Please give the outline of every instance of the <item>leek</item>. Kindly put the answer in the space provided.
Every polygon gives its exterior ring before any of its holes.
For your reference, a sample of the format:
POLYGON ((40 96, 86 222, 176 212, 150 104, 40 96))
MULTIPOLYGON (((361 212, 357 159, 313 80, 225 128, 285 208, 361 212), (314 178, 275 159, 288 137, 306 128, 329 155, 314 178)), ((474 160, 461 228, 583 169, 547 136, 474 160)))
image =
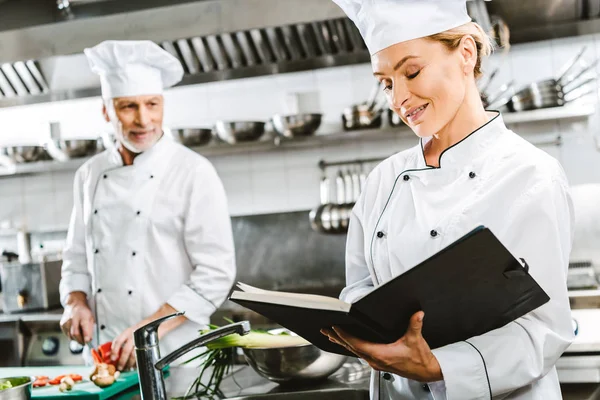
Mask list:
MULTIPOLYGON (((275 334, 260 330, 252 330, 246 335, 242 336, 235 334, 230 335, 214 340, 206 345, 207 350, 201 354, 184 362, 188 363, 201 358, 200 373, 188 390, 185 396, 175 399, 180 400, 194 397, 223 398, 224 396, 220 389, 220 385, 225 375, 227 375, 233 366, 236 348, 273 348, 290 347, 309 344, 305 339, 285 333, 275 334), (212 367, 212 370, 207 382, 203 384, 203 380, 212 367)), ((204 334, 220 327, 214 325, 209 325, 209 328, 201 331, 200 333, 204 334)), ((227 322, 232 323, 233 321, 226 319, 227 322)))
POLYGON ((5 382, 0 382, 0 390, 4 390, 9 389, 13 387, 11 382, 9 381, 3 381, 5 382))

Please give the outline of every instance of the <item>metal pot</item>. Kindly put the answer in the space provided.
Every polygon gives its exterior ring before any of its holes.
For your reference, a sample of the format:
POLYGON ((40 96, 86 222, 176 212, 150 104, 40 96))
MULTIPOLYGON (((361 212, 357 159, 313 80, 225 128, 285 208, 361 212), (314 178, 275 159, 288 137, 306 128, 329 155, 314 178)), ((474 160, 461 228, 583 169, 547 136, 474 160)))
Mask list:
POLYGON ((176 141, 185 146, 192 147, 203 146, 207 144, 211 141, 212 137, 212 129, 206 128, 180 128, 178 129, 172 129, 171 133, 175 141, 176 141))
POLYGON ((33 145, 28 145, 24 146, 10 146, 0 149, 0 154, 5 156, 11 161, 15 163, 23 163, 50 160, 51 158, 43 146, 33 145))
POLYGON ((272 119, 272 124, 275 131, 278 135, 288 138, 310 136, 314 134, 321 124, 322 114, 302 114, 288 115, 286 116, 277 114, 272 119))
POLYGON ((323 380, 342 367, 348 357, 326 352, 311 344, 298 346, 281 348, 257 348, 249 349, 244 347, 243 351, 246 359, 251 367, 260 375, 267 379, 280 384, 304 383, 323 380))
POLYGON ((10 377, 8 378, 0 378, 0 383, 11 382, 12 388, 0 390, 0 400, 31 400, 31 394, 33 381, 31 377, 10 377))
POLYGON ((101 138, 96 139, 80 139, 58 140, 52 140, 46 143, 45 148, 53 159, 60 161, 65 161, 70 159, 86 157, 96 154, 104 149, 101 138))
POLYGON ((382 118, 381 116, 383 109, 374 109, 364 102, 363 104, 355 105, 344 109, 342 115, 342 121, 344 130, 351 131, 349 130, 369 129, 380 128, 382 124, 382 118))
POLYGON ((221 121, 217 121, 212 131, 214 136, 221 141, 231 144, 235 144, 241 142, 257 141, 262 137, 265 131, 265 123, 263 122, 240 121, 236 122, 221 121))

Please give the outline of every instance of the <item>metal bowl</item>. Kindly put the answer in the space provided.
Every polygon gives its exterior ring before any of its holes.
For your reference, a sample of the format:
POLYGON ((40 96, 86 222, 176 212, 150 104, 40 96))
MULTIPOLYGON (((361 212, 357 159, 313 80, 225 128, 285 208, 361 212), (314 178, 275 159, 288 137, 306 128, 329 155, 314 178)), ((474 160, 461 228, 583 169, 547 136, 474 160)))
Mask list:
POLYGON ((277 134, 284 137, 289 138, 308 136, 313 135, 317 130, 321 124, 322 114, 298 114, 285 116, 278 114, 272 117, 272 124, 277 134))
POLYGON ((240 121, 236 122, 221 121, 217 121, 212 131, 214 136, 221 141, 231 144, 235 144, 241 142, 257 141, 262 137, 265 131, 265 122, 240 121))
POLYGON ((309 382, 323 380, 342 367, 347 358, 346 356, 326 352, 311 344, 297 346, 280 348, 265 348, 243 349, 245 357, 251 367, 261 376, 274 382, 281 384, 309 382))
POLYGON ((49 141, 46 145, 46 149, 51 156, 56 160, 63 161, 76 158, 80 158, 94 155, 103 150, 103 145, 101 139, 71 139, 67 140, 49 141))
POLYGON ((43 146, 33 145, 28 145, 24 146, 7 146, 0 150, 0 154, 4 155, 10 160, 15 163, 23 163, 50 160, 51 158, 43 146))
POLYGON ((194 147, 199 146, 203 146, 207 144, 211 141, 212 137, 212 130, 205 128, 182 128, 178 129, 172 129, 171 131, 174 139, 178 142, 185 146, 194 147))
POLYGON ((7 378, 0 378, 0 383, 9 382, 12 384, 12 388, 3 390, 0 390, 0 400, 30 400, 33 381, 31 377, 11 377, 7 378))

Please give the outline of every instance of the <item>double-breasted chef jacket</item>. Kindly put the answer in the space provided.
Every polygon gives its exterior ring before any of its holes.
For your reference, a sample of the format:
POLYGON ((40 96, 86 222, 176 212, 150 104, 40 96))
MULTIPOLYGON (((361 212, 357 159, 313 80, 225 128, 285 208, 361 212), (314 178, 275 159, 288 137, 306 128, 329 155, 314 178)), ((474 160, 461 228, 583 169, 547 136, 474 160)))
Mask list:
POLYGON ((76 172, 74 187, 74 205, 65 249, 60 288, 62 301, 73 291, 81 291, 87 294, 90 305, 95 315, 97 327, 95 337, 98 343, 109 342, 125 330, 153 314, 166 302, 178 311, 184 311, 187 321, 161 339, 161 354, 166 354, 199 335, 198 331, 209 322, 209 317, 226 298, 235 277, 235 259, 231 225, 224 188, 213 166, 203 157, 164 135, 153 147, 137 156, 131 166, 125 166, 117 149, 108 150, 90 159, 76 172))
POLYGON ((490 121, 441 154, 439 168, 426 165, 423 148, 430 138, 422 138, 419 145, 390 157, 375 168, 368 178, 366 186, 352 212, 347 241, 346 260, 347 286, 339 296, 345 301, 354 302, 378 286, 420 263, 479 225, 486 225, 514 256, 527 260, 530 273, 550 297, 550 301, 532 312, 500 328, 470 339, 432 350, 442 369, 444 381, 421 383, 390 374, 373 373, 371 393, 373 399, 446 399, 450 400, 493 399, 551 400, 560 398, 559 382, 554 364, 573 339, 573 332, 566 283, 566 277, 572 240, 573 209, 566 177, 558 161, 506 128, 501 115, 489 112, 490 121))

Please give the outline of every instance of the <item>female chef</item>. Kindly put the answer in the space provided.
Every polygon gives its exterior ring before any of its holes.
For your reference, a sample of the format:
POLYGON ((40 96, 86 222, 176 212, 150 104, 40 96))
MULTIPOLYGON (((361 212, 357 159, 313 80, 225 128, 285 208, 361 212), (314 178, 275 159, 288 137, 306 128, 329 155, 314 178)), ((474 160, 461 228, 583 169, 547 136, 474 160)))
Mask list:
POLYGON ((383 83, 390 106, 420 139, 420 144, 386 159, 369 176, 366 187, 352 213, 347 240, 346 261, 347 285, 340 297, 350 303, 431 256, 480 224, 487 226, 514 255, 527 260, 531 274, 551 298, 545 305, 505 326, 483 335, 432 350, 420 334, 425 313, 419 312, 412 317, 406 334, 395 343, 387 345, 365 342, 335 327, 324 331, 332 340, 346 347, 374 367, 370 396, 375 399, 533 399, 548 400, 561 398, 555 363, 573 338, 566 282, 566 276, 571 245, 573 213, 567 181, 559 162, 507 129, 499 112, 487 112, 482 105, 475 80, 481 75, 481 59, 490 53, 491 45, 484 31, 469 19, 465 0, 335 0, 357 25, 369 49, 375 77, 383 83))

